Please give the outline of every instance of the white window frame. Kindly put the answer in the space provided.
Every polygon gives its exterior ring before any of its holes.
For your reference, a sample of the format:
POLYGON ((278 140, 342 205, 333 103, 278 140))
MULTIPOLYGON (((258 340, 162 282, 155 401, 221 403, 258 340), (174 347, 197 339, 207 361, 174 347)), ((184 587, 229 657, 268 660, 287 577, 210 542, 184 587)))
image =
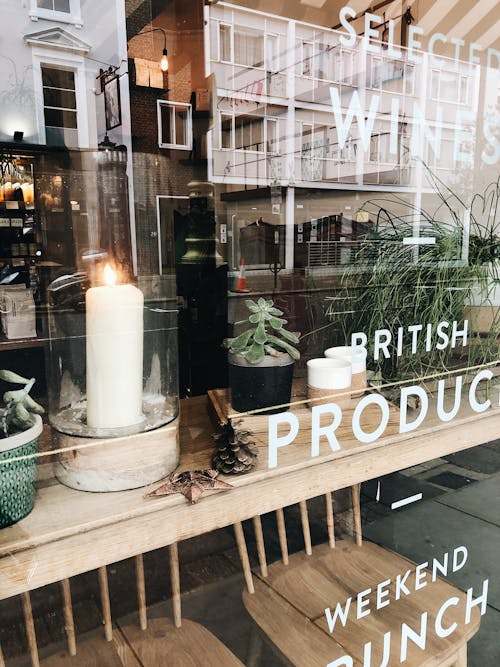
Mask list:
POLYGON ((46 144, 46 135, 44 109, 43 80, 41 68, 44 66, 73 71, 75 76, 75 92, 77 111, 78 148, 90 148, 89 127, 89 115, 87 105, 87 96, 85 80, 85 68, 84 57, 80 55, 57 51, 41 47, 33 47, 32 54, 36 113, 39 139, 42 144, 46 144))
POLYGON ((192 105, 188 103, 175 102, 168 100, 164 100, 158 99, 157 104, 158 142, 159 147, 162 148, 180 150, 192 150, 192 105), (176 108, 181 108, 187 111, 186 122, 186 133, 187 143, 177 143, 175 122, 171 126, 173 129, 174 135, 174 142, 172 143, 162 141, 162 123, 161 112, 162 107, 167 107, 171 109, 172 114, 176 108))
POLYGON ((234 150, 235 144, 235 115, 227 111, 219 111, 219 146, 221 151, 227 151, 234 150), (231 119, 230 142, 230 147, 223 147, 222 134, 222 125, 225 119, 231 119))
POLYGON ((265 151, 268 156, 278 156, 280 153, 279 124, 277 118, 269 117, 265 117, 265 151), (275 150, 269 150, 269 137, 270 133, 269 130, 270 126, 274 126, 274 136, 275 150))
POLYGON ((300 75, 305 78, 314 78, 314 54, 315 50, 314 46, 314 41, 310 40, 301 40, 301 56, 300 71, 300 75), (310 48, 310 56, 306 58, 305 56, 305 52, 308 47, 310 48), (309 73, 306 73, 305 63, 307 59, 309 66, 309 73))
POLYGON ((218 61, 223 63, 232 64, 234 59, 234 28, 233 24, 222 21, 219 21, 218 26, 217 32, 218 50, 218 61), (224 60, 222 57, 221 34, 221 27, 225 27, 229 29, 230 40, 229 49, 230 51, 229 60, 224 60))
POLYGON ((69 12, 64 12, 41 8, 37 4, 37 0, 30 0, 30 8, 29 15, 32 21, 37 21, 40 19, 45 19, 58 22, 72 24, 79 28, 83 26, 81 14, 80 0, 69 0, 70 10, 69 12))
POLYGON ((266 31, 264 35, 264 68, 266 71, 275 73, 280 71, 281 66, 280 51, 280 33, 268 32, 266 31), (268 56, 269 54, 267 50, 273 39, 275 39, 276 49, 276 53, 273 55, 274 63, 268 63, 268 56), (273 65, 273 67, 269 67, 269 64, 273 65))

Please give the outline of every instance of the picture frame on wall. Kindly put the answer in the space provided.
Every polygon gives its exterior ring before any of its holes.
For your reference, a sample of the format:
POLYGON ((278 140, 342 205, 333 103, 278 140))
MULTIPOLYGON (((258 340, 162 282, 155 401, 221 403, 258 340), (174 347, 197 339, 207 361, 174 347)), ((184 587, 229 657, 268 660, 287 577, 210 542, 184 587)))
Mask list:
POLYGON ((104 82, 104 90, 105 116, 106 122, 106 132, 121 125, 122 121, 121 108, 121 103, 119 81, 119 77, 116 76, 104 82))

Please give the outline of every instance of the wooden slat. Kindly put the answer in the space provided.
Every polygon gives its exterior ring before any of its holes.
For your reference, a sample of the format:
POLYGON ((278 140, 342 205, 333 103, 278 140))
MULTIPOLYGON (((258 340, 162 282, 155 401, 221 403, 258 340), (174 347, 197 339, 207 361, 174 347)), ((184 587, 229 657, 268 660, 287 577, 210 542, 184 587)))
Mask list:
POLYGON ((98 569, 98 574, 100 593, 102 611, 105 635, 106 641, 112 641, 113 636, 112 627, 111 609, 110 604, 108 581, 106 565, 98 569))
POLYGON ((172 601, 174 622, 175 628, 180 628, 182 624, 181 611, 181 598, 180 581, 179 564, 178 547, 177 543, 173 543, 169 548, 170 575, 172 594, 172 601))
POLYGON ((72 605, 70 582, 68 579, 64 579, 60 582, 63 601, 63 610, 65 625, 65 629, 68 645, 68 651, 71 656, 76 655, 76 645, 75 630, 72 605))
POLYGON ((253 594, 254 590, 254 585, 248 554, 243 528, 241 522, 234 523, 234 529, 238 550, 248 592, 253 594))
POLYGON ((357 545, 361 547, 362 541, 362 528, 361 519, 360 496, 360 485, 356 484, 351 487, 351 492, 353 515, 353 519, 354 537, 357 545))
POLYGON ((0 646, 0 667, 5 667, 5 664, 1 647, 1 644, 0 646))
POLYGON ((254 516, 253 519, 253 523, 255 535, 260 568, 261 576, 266 577, 268 573, 266 556, 264 539, 262 525, 260 516, 254 516))
POLYGON ((310 530, 308 515, 307 505, 307 501, 300 501, 300 510, 302 529, 304 538, 305 552, 308 555, 312 555, 312 548, 310 530))
POLYGON ((36 635, 31 603, 30 594, 26 592, 21 594, 22 605, 25 624, 26 634, 29 650, 32 667, 39 667, 39 660, 36 635))
POLYGON ((136 579, 138 606, 139 620, 141 629, 144 630, 147 628, 147 607, 146 596, 145 581, 144 568, 143 555, 141 553, 135 557, 136 579))
POLYGON ((287 565, 289 561, 288 549, 285 523, 283 507, 276 510, 276 515, 278 531, 279 541, 282 554, 282 560, 284 565, 287 565))
POLYGON ((331 548, 335 547, 334 521, 334 516, 332 494, 329 492, 325 494, 326 519, 328 532, 329 544, 331 548))

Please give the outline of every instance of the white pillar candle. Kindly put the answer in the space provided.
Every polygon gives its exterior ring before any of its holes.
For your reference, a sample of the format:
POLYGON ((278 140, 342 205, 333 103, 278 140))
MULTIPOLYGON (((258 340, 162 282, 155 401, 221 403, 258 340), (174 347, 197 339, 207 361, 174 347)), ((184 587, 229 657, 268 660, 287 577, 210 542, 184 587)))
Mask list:
POLYGON ((329 348, 323 352, 325 357, 331 359, 342 359, 350 361, 352 365, 352 381, 351 385, 353 390, 353 397, 357 397, 362 396, 367 386, 366 365, 367 352, 365 347, 358 346, 340 346, 329 348))
POLYGON ((338 358, 334 359, 320 358, 312 359, 307 362, 307 381, 309 386, 320 389, 332 390, 350 389, 352 369, 351 364, 347 360, 338 358))
POLYGON ((359 346, 338 346, 330 348, 324 351, 325 357, 330 359, 341 358, 349 360, 352 365, 352 373, 355 374, 366 371, 366 361, 367 353, 366 348, 359 346))
POLYGON ((143 421, 142 406, 143 372, 143 314, 144 298, 142 292, 132 284, 94 287, 87 290, 86 297, 86 376, 87 400, 87 425, 94 428, 113 428, 129 426, 143 421))

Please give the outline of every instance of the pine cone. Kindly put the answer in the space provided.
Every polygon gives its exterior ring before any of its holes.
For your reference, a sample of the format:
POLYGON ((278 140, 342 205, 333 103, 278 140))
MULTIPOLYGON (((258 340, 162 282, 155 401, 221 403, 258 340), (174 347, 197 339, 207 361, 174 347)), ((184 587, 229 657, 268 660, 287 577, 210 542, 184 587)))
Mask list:
POLYGON ((256 462, 257 458, 258 449, 255 443, 251 438, 252 434, 250 432, 238 429, 238 422, 233 425, 229 422, 222 426, 222 432, 214 435, 214 440, 217 448, 213 456, 212 462, 215 469, 225 474, 243 474, 248 472, 252 469, 256 462))

